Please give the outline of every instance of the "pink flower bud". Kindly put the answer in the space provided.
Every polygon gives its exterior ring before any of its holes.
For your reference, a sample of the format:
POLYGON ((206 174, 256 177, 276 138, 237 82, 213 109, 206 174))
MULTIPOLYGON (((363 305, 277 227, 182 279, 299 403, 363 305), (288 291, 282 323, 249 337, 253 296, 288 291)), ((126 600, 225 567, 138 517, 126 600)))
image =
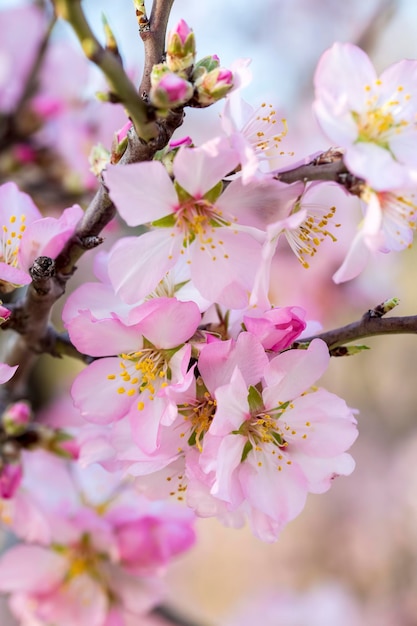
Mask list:
POLYGON ((130 129, 133 125, 131 121, 129 119, 124 126, 117 131, 116 132, 116 138, 118 143, 121 143, 126 137, 127 139, 127 134, 130 129))
POLYGON ((171 31, 170 32, 168 36, 168 41, 172 35, 173 36, 174 33, 178 34, 179 37, 183 45, 184 44, 185 44, 187 37, 193 32, 185 21, 185 20, 181 19, 173 30, 171 31))
POLYGON ((128 521, 119 525, 116 531, 117 542, 121 561, 127 566, 146 570, 166 565, 171 558, 189 548, 195 542, 195 535, 192 525, 191 519, 172 518, 168 515, 163 518, 151 515, 128 521))
POLYGON ((177 72, 186 70, 194 65, 196 51, 194 34, 187 24, 184 20, 180 20, 174 29, 169 32, 167 42, 167 56, 166 63, 168 68, 172 71, 177 72))
POLYGON ((23 475, 22 468, 20 463, 7 463, 3 468, 0 474, 0 497, 3 498, 8 499, 13 497, 20 484, 23 475))
POLYGON ((208 72, 205 66, 201 64, 195 74, 195 80, 194 84, 196 89, 198 102, 201 107, 207 106, 226 96, 229 91, 233 88, 233 73, 228 69, 220 67, 216 67, 208 72))
POLYGON ((0 306, 0 324, 1 324, 7 320, 10 316, 11 315, 11 311, 5 307, 1 305, 0 306))
POLYGON ((186 147, 192 146, 193 142, 192 138, 190 136, 186 136, 179 139, 174 140, 170 141, 169 145, 170 149, 173 149, 178 148, 182 146, 188 146, 186 147))
POLYGON ((303 331, 307 325, 304 320, 305 314, 304 310, 298 307, 283 307, 281 308, 276 308, 266 312, 262 317, 255 318, 255 317, 244 316, 244 323, 248 331, 258 337, 265 349, 279 352, 288 348, 303 331))
POLYGON ((26 425, 31 421, 31 410, 29 404, 23 401, 19 401, 7 407, 3 415, 3 425, 6 432, 11 435, 15 435, 25 429, 26 425))
POLYGON ((156 84, 152 86, 150 93, 150 98, 153 104, 158 108, 164 110, 171 109, 181 105, 188 101, 193 96, 193 87, 189 82, 172 72, 165 72, 156 84))

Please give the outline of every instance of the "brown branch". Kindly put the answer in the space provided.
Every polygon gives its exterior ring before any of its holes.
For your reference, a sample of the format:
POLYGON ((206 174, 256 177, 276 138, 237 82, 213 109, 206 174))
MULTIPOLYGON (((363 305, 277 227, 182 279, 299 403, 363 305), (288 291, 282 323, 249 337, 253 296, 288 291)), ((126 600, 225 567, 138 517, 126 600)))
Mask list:
POLYGON ((293 344, 292 348, 305 348, 313 339, 318 338, 322 339, 327 345, 331 354, 338 356, 349 354, 349 350, 343 351, 338 349, 348 343, 369 337, 381 335, 404 334, 417 334, 417 315, 411 316, 385 318, 384 315, 398 304, 398 300, 394 298, 383 303, 365 313, 360 320, 339 328, 328 331, 311 336, 298 341, 293 344))
POLYGON ((351 194, 360 195, 364 181, 352 175, 346 167, 343 161, 343 151, 337 148, 330 148, 307 163, 293 168, 289 168, 284 171, 276 171, 274 178, 285 183, 290 184, 298 181, 307 182, 320 180, 327 181, 332 181, 346 188, 351 194))
POLYGON ((145 62, 143 76, 139 89, 139 93, 143 99, 147 99, 150 88, 150 77, 153 66, 161 62, 164 56, 166 31, 170 13, 174 0, 154 0, 149 21, 145 28, 140 29, 140 35, 144 44, 145 52, 145 62))
POLYGON ((126 74, 119 60, 109 49, 103 48, 95 36, 86 19, 81 6, 81 0, 53 0, 57 15, 68 21, 71 25, 79 40, 86 56, 99 67, 107 79, 112 93, 126 108, 138 134, 145 142, 156 136, 157 130, 155 123, 148 116, 148 108, 144 101, 139 97, 135 87, 126 74))
MULTIPOLYGON (((51 310, 54 304, 64 293, 67 281, 76 269, 76 263, 85 251, 101 243, 100 233, 114 216, 116 211, 105 186, 103 182, 77 227, 75 233, 59 256, 53 261, 45 257, 36 261, 32 270, 32 282, 21 300, 12 306, 12 315, 2 328, 14 330, 18 334, 8 349, 5 359, 9 364, 20 364, 19 368, 6 389, 10 397, 14 399, 25 396, 25 387, 31 369, 37 354, 45 352, 56 356, 67 355, 87 361, 88 357, 79 353, 72 345, 65 333, 61 334, 56 331, 49 322, 51 310)), ((181 110, 169 114, 167 118, 155 122, 156 135, 146 143, 138 135, 134 128, 129 131, 128 146, 119 163, 120 167, 128 163, 152 160, 156 152, 166 146, 175 130, 182 124, 184 114, 181 110)), ((166 28, 169 13, 173 0, 165 1, 155 0, 150 21, 152 25, 152 43, 145 44, 145 54, 151 56, 152 64, 159 50, 163 53, 166 28)), ((79 0, 55 0, 55 4, 64 14, 77 22, 78 34, 81 39, 91 37, 91 32, 82 13, 79 0)), ((116 70, 119 77, 125 75, 119 62, 100 46, 99 57, 116 70)), ((148 110, 134 89, 134 98, 141 103, 140 108, 148 110)))

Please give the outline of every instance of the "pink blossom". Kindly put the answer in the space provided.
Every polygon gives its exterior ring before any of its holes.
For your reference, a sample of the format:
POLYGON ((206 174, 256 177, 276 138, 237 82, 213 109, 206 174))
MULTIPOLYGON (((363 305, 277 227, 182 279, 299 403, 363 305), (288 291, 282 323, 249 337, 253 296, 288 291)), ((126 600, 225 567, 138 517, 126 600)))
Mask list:
POLYGON ((31 279, 26 270, 21 268, 19 257, 23 234, 29 224, 42 217, 40 213, 29 196, 19 190, 15 183, 10 182, 0 186, 0 211, 3 234, 2 245, 0 252, 0 280, 4 290, 9 290, 21 285, 30 283, 31 279))
POLYGON ((222 126, 230 139, 231 145, 239 152, 242 172, 242 180, 244 184, 253 179, 261 177, 260 166, 263 161, 277 157, 277 151, 281 151, 280 142, 287 132, 285 119, 281 119, 282 131, 277 126, 277 115, 272 106, 264 103, 256 111, 234 92, 227 98, 222 114, 222 126))
POLYGON ((244 316, 244 323, 247 330, 257 336, 266 350, 271 350, 275 352, 279 352, 288 348, 303 331, 306 327, 304 310, 298 307, 283 307, 269 310, 259 317, 244 316))
POLYGON ((166 399, 164 390, 167 386, 181 383, 189 361, 191 347, 182 344, 193 335, 201 319, 198 307, 192 302, 179 302, 173 298, 155 298, 131 310, 129 326, 115 316, 95 320, 88 311, 69 322, 68 327, 71 338, 79 350, 98 356, 121 355, 95 361, 77 376, 72 389, 74 402, 86 419, 103 423, 110 423, 129 414, 135 440, 149 452, 158 446, 159 426, 167 420, 169 424, 175 416, 175 410, 166 399), (84 333, 87 328, 84 321, 80 327, 76 320, 90 317, 90 333, 84 333), (91 392, 100 385, 100 394, 91 392))
POLYGON ((246 512, 255 534, 266 541, 273 541, 286 523, 298 515, 303 509, 308 492, 320 493, 329 489, 333 476, 351 473, 355 464, 345 452, 357 437, 356 422, 351 411, 341 399, 323 389, 309 388, 327 367, 329 357, 326 345, 319 340, 314 340, 306 351, 288 351, 273 358, 264 371, 265 385, 261 395, 255 387, 248 388, 238 368, 234 372, 230 383, 216 390, 217 409, 209 430, 206 434, 200 463, 205 473, 215 475, 210 494, 227 503, 230 510, 241 508, 246 512))
POLYGON ((367 187, 362 194, 362 200, 367 202, 365 209, 365 216, 342 264, 333 277, 334 282, 338 283, 353 279, 364 269, 371 254, 379 252, 399 251, 411 246, 417 218, 417 207, 415 203, 415 195, 409 189, 375 192, 367 187))
POLYGON ((146 612, 160 599, 161 583, 154 575, 174 557, 190 547, 195 539, 193 528, 193 514, 189 511, 160 503, 151 503, 135 493, 130 486, 120 482, 120 474, 110 475, 97 466, 81 471, 74 467, 71 473, 61 459, 43 453, 31 453, 31 473, 25 477, 25 488, 30 488, 38 507, 46 514, 50 528, 50 536, 45 538, 44 545, 20 545, 9 550, 0 560, 0 590, 11 593, 10 604, 13 614, 25 624, 40 623, 56 623, 65 626, 73 626, 75 620, 81 625, 103 626, 116 610, 122 622, 129 615, 138 617, 146 612), (49 486, 54 488, 45 493, 43 479, 49 475, 49 486))
POLYGON ((29 196, 19 190, 15 184, 10 182, 0 186, 0 211, 3 233, 2 249, 0 253, 0 279, 5 292, 17 286, 28 284, 31 280, 28 270, 37 257, 43 255, 53 258, 57 256, 73 233, 75 228, 83 213, 81 208, 77 205, 67 209, 63 213, 58 219, 50 217, 43 218, 29 196))
POLYGON ((173 72, 165 72, 160 76, 153 78, 150 94, 150 98, 153 105, 161 109, 165 109, 174 108, 188 101, 192 96, 193 92, 193 88, 190 82, 179 76, 173 72))
POLYGON ((22 472, 22 468, 20 462, 13 463, 7 463, 2 467, 0 475, 0 497, 8 499, 13 497, 21 482, 23 473, 22 472))
POLYGON ((248 292, 252 289, 255 272, 260 259, 260 244, 264 234, 256 227, 264 210, 280 211, 282 184, 275 180, 266 181, 256 187, 243 186, 240 181, 233 181, 220 197, 219 180, 236 166, 237 156, 222 140, 216 140, 196 149, 180 149, 174 162, 175 186, 160 162, 140 163, 118 168, 110 168, 105 176, 111 195, 123 217, 131 226, 149 222, 156 228, 136 239, 130 238, 116 244, 109 259, 109 272, 114 287, 126 301, 133 302, 134 298, 146 296, 166 273, 184 255, 190 267, 191 279, 205 298, 231 308, 244 308, 248 303, 248 292), (185 191, 180 193, 178 185, 185 191))
POLYGON ((330 140, 346 150, 344 159, 349 170, 366 181, 375 190, 389 190, 405 186, 417 164, 417 156, 414 148, 417 136, 417 131, 415 126, 417 61, 403 60, 389 67, 378 77, 366 53, 354 45, 337 43, 324 53, 318 65, 315 77, 316 98, 314 109, 320 125, 330 140))

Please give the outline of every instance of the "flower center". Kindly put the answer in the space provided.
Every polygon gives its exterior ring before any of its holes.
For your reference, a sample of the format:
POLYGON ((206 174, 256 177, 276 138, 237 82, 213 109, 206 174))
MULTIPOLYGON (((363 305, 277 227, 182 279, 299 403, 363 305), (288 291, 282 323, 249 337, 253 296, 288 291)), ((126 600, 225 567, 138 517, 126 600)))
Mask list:
MULTIPOLYGON (((121 371, 118 376, 111 374, 107 375, 108 380, 117 381, 120 377, 122 384, 117 389, 117 393, 132 396, 138 393, 140 394, 147 392, 149 400, 153 400, 156 392, 161 388, 168 384, 168 379, 170 375, 167 356, 164 351, 157 350, 156 348, 144 348, 140 350, 129 354, 123 353, 120 355, 121 359, 120 364, 121 371)), ((140 400, 137 406, 138 410, 143 410, 144 406, 144 402, 140 400)))
POLYGON ((279 149, 282 138, 286 136, 288 130, 286 119, 280 119, 284 129, 277 134, 277 123, 276 112, 270 104, 263 103, 256 113, 252 116, 243 128, 241 132, 252 145, 256 153, 260 154, 273 149, 279 149))
POLYGON ((2 243, 0 250, 0 262, 3 262, 13 267, 18 266, 18 255, 21 237, 26 227, 24 223, 26 218, 24 214, 20 216, 20 227, 17 223, 17 217, 13 215, 10 216, 8 225, 3 224, 2 228, 3 232, 2 243))
MULTIPOLYGON (((284 231, 288 242, 291 248, 303 266, 308 269, 309 265, 305 258, 306 256, 313 257, 316 253, 319 245, 327 238, 335 242, 337 239, 334 234, 327 229, 328 222, 335 216, 336 207, 332 207, 327 213, 318 206, 313 208, 307 215, 306 219, 296 228, 292 230, 288 229, 284 231)), ((301 208, 307 208, 303 205, 295 208, 295 212, 301 208)), ((341 224, 334 224, 338 228, 341 224)))
POLYGON ((208 201, 204 199, 195 200, 194 198, 190 200, 182 203, 175 214, 176 227, 180 230, 184 237, 183 245, 185 249, 196 239, 203 245, 210 245, 213 240, 212 235, 217 227, 229 226, 232 224, 222 216, 222 212, 208 201))
MULTIPOLYGON (((408 121, 399 117, 404 111, 411 96, 410 94, 403 94, 403 87, 399 86, 390 100, 384 102, 378 106, 381 97, 378 92, 382 82, 378 79, 375 84, 376 93, 368 98, 366 102, 367 109, 365 113, 361 114, 353 111, 352 115, 358 127, 358 133, 357 142, 372 142, 386 149, 390 149, 388 143, 390 137, 393 133, 400 134, 403 128, 408 126, 408 121)), ((369 85, 365 85, 365 91, 370 92, 373 88, 369 85)))
MULTIPOLYGON (((191 434, 188 440, 188 444, 191 446, 196 445, 199 451, 202 452, 202 440, 205 434, 208 430, 215 414, 217 404, 208 392, 205 392, 203 398, 197 399, 195 404, 191 405, 184 405, 179 409, 179 413, 184 416, 184 421, 190 423, 191 427, 191 434)), ((185 436, 185 433, 181 433, 181 436, 185 436)))

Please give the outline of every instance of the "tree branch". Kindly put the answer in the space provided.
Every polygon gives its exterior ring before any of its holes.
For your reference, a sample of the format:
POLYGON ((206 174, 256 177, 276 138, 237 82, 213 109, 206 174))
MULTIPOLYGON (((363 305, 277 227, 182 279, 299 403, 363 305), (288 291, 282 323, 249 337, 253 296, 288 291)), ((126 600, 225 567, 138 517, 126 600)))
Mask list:
POLYGON ((299 340, 293 344, 292 348, 305 348, 314 338, 320 338, 328 345, 330 353, 336 356, 341 356, 350 353, 338 350, 340 347, 357 340, 379 335, 404 334, 417 334, 417 315, 412 316, 383 318, 383 316, 397 304, 399 300, 391 299, 366 312, 359 321, 354 322, 345 326, 299 340))
POLYGON ((343 151, 338 148, 330 148, 307 163, 301 165, 276 172, 274 178, 285 183, 290 184, 298 181, 307 182, 320 180, 327 181, 332 181, 346 188, 349 193, 360 196, 365 181, 352 175, 346 167, 343 161, 343 151))
POLYGON ((86 19, 81 6, 81 0, 53 0, 57 15, 68 21, 74 30, 80 42, 86 56, 99 67, 106 77, 112 92, 126 108, 138 134, 144 141, 148 141, 157 135, 157 129, 155 123, 148 118, 148 108, 144 101, 139 97, 135 87, 124 71, 122 66, 117 57, 109 50, 103 48, 95 36, 86 19))
POLYGON ((174 0, 154 0, 151 13, 150 18, 145 28, 140 28, 140 35, 144 44, 145 52, 145 63, 142 81, 139 88, 139 94, 146 100, 150 89, 150 77, 153 65, 160 63, 163 59, 165 47, 166 30, 170 13, 174 0))

